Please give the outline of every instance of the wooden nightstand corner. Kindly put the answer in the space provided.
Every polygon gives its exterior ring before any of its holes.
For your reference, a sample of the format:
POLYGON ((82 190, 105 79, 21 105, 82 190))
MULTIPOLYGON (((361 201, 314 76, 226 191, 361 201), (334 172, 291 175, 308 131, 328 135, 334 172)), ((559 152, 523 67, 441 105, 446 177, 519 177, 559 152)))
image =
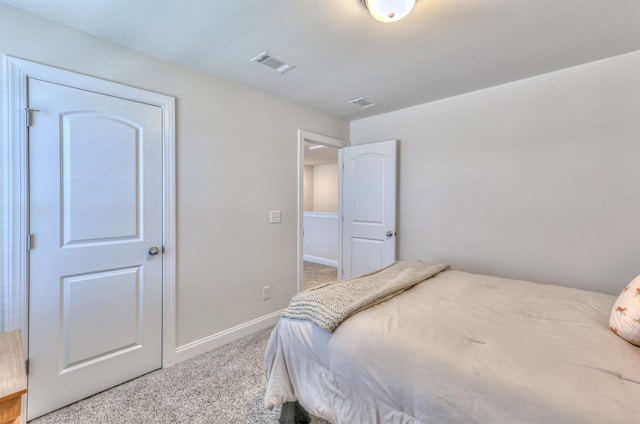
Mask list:
POLYGON ((21 397, 27 390, 27 381, 22 343, 22 339, 20 330, 14 330, 0 334, 0 424, 19 424, 21 411, 21 397))

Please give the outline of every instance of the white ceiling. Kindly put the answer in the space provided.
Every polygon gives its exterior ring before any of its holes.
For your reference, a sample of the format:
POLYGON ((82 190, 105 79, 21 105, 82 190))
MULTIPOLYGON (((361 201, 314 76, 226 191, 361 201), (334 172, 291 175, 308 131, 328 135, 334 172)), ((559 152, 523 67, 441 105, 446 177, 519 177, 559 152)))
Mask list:
POLYGON ((304 165, 314 166, 321 165, 330 165, 337 164, 339 159, 338 154, 338 148, 326 146, 305 142, 304 145, 305 150, 304 155, 304 165), (315 146, 317 148, 311 148, 315 146))
POLYGON ((0 0, 5 3, 157 57, 203 71, 347 119, 354 119, 390 111, 640 49, 640 0, 418 0, 412 13, 401 22, 386 24, 373 20, 358 0, 0 0), (279 59, 298 66, 284 75, 249 60, 266 50, 279 59), (378 105, 364 110, 347 102, 357 97, 364 97, 378 105))

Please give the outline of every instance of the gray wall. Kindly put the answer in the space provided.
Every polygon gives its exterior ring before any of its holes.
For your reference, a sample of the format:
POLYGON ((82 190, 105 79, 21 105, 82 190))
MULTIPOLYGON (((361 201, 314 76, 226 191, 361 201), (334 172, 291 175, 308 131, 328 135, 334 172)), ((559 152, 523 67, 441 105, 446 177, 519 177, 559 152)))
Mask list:
POLYGON ((181 346, 210 336, 284 308, 296 291, 297 193, 297 132, 299 128, 340 138, 349 138, 347 122, 247 88, 129 50, 67 27, 0 5, 0 54, 6 54, 176 97, 177 217, 177 345, 181 346), (281 209, 282 224, 269 225, 269 209, 281 209), (271 301, 262 301, 262 288, 271 285, 271 301))
POLYGON ((351 122, 351 139, 354 144, 397 138, 401 140, 399 239, 399 257, 447 262, 462 270, 571 286, 615 294, 640 271, 640 51, 394 112, 351 122))

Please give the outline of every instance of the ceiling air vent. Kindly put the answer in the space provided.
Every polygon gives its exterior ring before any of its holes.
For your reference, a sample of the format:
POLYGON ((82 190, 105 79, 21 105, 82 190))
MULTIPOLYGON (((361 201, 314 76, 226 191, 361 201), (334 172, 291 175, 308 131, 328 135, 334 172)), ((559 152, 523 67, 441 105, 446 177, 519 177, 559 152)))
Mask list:
POLYGON ((359 106, 363 108, 367 108, 377 105, 373 103, 361 97, 361 98, 354 99, 349 101, 350 104, 353 104, 359 106))
POLYGON ((275 58, 268 53, 264 52, 252 59, 250 60, 253 62, 259 63, 269 67, 276 70, 282 74, 296 67, 292 65, 275 58))

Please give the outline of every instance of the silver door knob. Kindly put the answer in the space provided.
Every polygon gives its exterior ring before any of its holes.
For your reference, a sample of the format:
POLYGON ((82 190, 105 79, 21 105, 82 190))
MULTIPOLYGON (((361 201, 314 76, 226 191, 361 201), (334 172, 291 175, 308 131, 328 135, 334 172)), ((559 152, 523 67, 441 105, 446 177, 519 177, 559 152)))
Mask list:
POLYGON ((158 247, 154 246, 153 246, 149 249, 148 253, 153 256, 157 255, 160 251, 158 247))
POLYGON ((391 231, 387 231, 386 235, 387 237, 391 237, 393 236, 393 232, 391 231))

